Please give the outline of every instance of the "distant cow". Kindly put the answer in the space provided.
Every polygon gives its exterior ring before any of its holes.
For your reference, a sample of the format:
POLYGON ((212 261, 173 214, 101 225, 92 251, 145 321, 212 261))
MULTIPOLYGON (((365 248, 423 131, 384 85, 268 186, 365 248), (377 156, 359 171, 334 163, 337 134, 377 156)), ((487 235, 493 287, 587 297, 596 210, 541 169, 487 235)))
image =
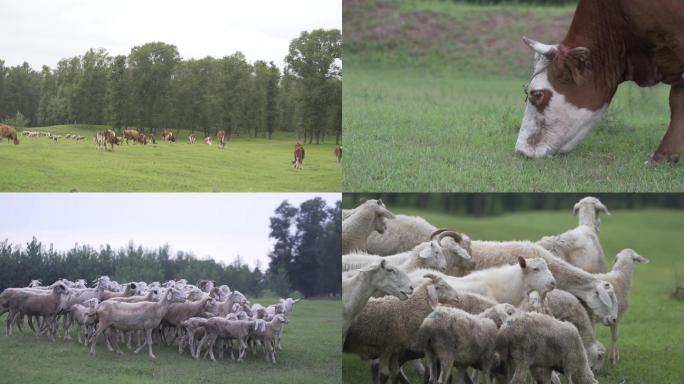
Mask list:
POLYGON ((161 134, 160 137, 165 141, 175 142, 175 140, 173 132, 169 129, 164 129, 161 134))
POLYGON ((132 140, 135 142, 142 144, 146 144, 145 139, 145 135, 142 133, 136 130, 132 129, 124 129, 123 132, 123 137, 128 145, 128 140, 132 140))
POLYGON ((7 138, 9 143, 10 140, 12 140, 16 146, 17 144, 18 146, 19 142, 17 135, 16 128, 13 127, 8 125, 0 124, 0 142, 3 138, 7 138))
POLYGON ((341 160, 343 152, 342 147, 339 145, 338 144, 335 148, 334 152, 338 162, 339 164, 341 161, 341 160))
POLYGON ((156 144, 156 140, 154 135, 155 134, 151 133, 150 134, 146 136, 145 140, 146 144, 148 142, 152 142, 152 144, 156 144))
POLYGON ((219 148, 222 149, 224 148, 225 144, 225 132, 224 130, 221 130, 217 131, 216 137, 219 143, 219 148))
POLYGON ((298 142, 295 146, 294 155, 294 159, 292 163, 293 164, 295 169, 302 169, 302 163, 305 155, 305 151, 303 145, 299 143, 298 142))
POLYGON ((212 145, 212 137, 209 136, 205 137, 204 142, 204 143, 208 145, 212 145))
POLYGON ((98 149, 106 149, 107 144, 110 144, 112 151, 114 144, 119 145, 122 140, 118 137, 116 137, 116 134, 112 129, 99 132, 97 132, 95 138, 98 149))
POLYGON ((196 135, 194 134, 190 134, 188 138, 189 142, 189 144, 194 144, 196 141, 196 135))

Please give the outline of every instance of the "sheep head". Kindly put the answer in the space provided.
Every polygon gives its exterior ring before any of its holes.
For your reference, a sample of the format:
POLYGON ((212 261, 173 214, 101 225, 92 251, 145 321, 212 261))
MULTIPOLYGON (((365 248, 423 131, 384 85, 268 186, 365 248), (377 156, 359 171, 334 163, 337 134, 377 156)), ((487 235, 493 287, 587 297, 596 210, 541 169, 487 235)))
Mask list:
POLYGON ((577 215, 578 211, 580 214, 580 224, 587 225, 592 224, 598 232, 600 225, 599 213, 602 212, 609 216, 610 213, 605 205, 598 199, 591 196, 587 196, 575 204, 573 208, 573 215, 577 215))
POLYGON ((555 288, 556 282, 552 274, 548 268, 546 261, 541 258, 532 258, 526 259, 519 255, 518 261, 523 274, 524 288, 525 293, 528 294, 533 291, 537 291, 541 296, 543 298, 547 292, 555 288))
POLYGON ((445 229, 440 229, 432 233, 430 238, 431 240, 437 237, 437 241, 442 248, 446 251, 445 256, 447 256, 447 270, 452 270, 454 266, 461 270, 469 271, 475 267, 475 263, 471 255, 471 240, 467 235, 445 229))

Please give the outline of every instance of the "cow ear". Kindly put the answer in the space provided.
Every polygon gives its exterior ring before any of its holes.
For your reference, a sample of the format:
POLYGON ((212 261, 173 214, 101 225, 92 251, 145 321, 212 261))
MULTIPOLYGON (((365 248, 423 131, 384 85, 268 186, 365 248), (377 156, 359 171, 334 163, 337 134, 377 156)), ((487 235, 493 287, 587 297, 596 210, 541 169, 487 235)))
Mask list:
POLYGON ((565 56, 565 68, 568 70, 573 82, 578 85, 583 82, 587 74, 591 71, 590 50, 584 47, 577 47, 569 50, 565 56))

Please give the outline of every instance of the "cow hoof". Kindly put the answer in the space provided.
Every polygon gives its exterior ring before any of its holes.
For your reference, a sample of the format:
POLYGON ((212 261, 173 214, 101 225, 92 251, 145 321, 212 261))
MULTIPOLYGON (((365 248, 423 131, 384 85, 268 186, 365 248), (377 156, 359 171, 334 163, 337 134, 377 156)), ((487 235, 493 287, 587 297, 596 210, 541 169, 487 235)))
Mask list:
POLYGON ((655 153, 646 163, 647 165, 654 166, 666 163, 669 164, 674 164, 678 163, 680 156, 679 154, 667 154, 655 153))

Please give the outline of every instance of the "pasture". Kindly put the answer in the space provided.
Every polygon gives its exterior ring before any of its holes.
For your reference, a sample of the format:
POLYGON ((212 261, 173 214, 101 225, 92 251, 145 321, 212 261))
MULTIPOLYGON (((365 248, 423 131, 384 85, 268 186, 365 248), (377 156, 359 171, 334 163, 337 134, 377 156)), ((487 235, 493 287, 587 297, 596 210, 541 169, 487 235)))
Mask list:
MULTIPOLYGON (((681 342, 684 338, 682 323, 684 316, 684 301, 677 301, 669 297, 675 286, 675 276, 684 277, 684 261, 681 257, 681 244, 677 241, 684 227, 684 212, 672 210, 615 210, 610 217, 603 217, 600 236, 602 245, 607 258, 606 266, 611 266, 614 255, 624 248, 632 248, 650 260, 649 264, 635 265, 629 308, 620 323, 619 349, 621 362, 614 368, 607 361, 597 377, 601 384, 643 383, 679 383, 684 375, 684 346, 681 342)), ((507 214, 501 216, 486 218, 457 217, 433 212, 391 207, 394 213, 422 216, 437 227, 449 227, 468 234, 472 239, 501 240, 537 240, 543 236, 560 233, 577 225, 577 218, 572 215, 570 210, 507 214)), ((371 375, 367 365, 355 355, 343 354, 342 377, 345 382, 369 382, 371 375)), ((610 329, 599 324, 596 328, 598 337, 604 345, 610 346, 610 329)), ((421 382, 410 367, 411 382, 421 382)))
MULTIPOLYGON (((284 348, 278 356, 276 365, 265 362, 262 353, 255 357, 250 354, 243 363, 237 363, 222 361, 214 363, 209 360, 194 361, 188 353, 179 356, 176 349, 155 344, 153 349, 158 359, 150 361, 145 350, 136 355, 124 347, 124 355, 120 356, 107 350, 102 342, 98 343, 96 356, 91 356, 86 349, 75 341, 63 341, 49 342, 46 337, 37 337, 31 333, 22 334, 16 330, 11 337, 0 336, 0 370, 2 374, 1 382, 91 383, 95 384, 110 383, 222 383, 231 382, 254 383, 340 383, 341 301, 304 300, 297 304, 284 333, 282 343, 284 348)), ((262 298, 257 300, 265 305, 277 302, 277 298, 267 299, 262 298)))
POLYGON ((20 136, 20 145, 7 144, 6 139, 0 146, 0 191, 45 192, 132 192, 136 191, 199 192, 340 191, 341 168, 334 156, 335 141, 317 145, 305 145, 306 154, 302 170, 294 170, 291 164, 295 144, 298 140, 295 134, 275 133, 272 140, 242 136, 229 139, 224 150, 219 150, 216 141, 211 147, 202 143, 202 133, 197 133, 198 143, 191 145, 187 143, 188 131, 181 130, 174 145, 157 139, 157 145, 122 144, 111 151, 97 150, 93 139, 95 132, 109 127, 68 125, 62 126, 27 128, 32 131, 46 131, 63 136, 56 143, 45 137, 31 138, 20 136), (86 136, 84 141, 64 140, 66 133, 86 136))
POLYGON ((525 106, 523 87, 531 75, 532 52, 520 39, 524 35, 546 42, 557 42, 564 36, 573 14, 574 7, 493 6, 489 7, 437 1, 400 0, 396 2, 366 1, 345 1, 345 85, 343 99, 343 122, 348 160, 344 164, 343 185, 344 191, 466 191, 470 192, 563 191, 650 191, 680 191, 684 189, 684 169, 682 165, 651 167, 644 164, 660 142, 669 122, 668 85, 644 89, 630 83, 622 84, 601 124, 570 153, 550 159, 530 160, 514 154, 514 147, 525 106))

